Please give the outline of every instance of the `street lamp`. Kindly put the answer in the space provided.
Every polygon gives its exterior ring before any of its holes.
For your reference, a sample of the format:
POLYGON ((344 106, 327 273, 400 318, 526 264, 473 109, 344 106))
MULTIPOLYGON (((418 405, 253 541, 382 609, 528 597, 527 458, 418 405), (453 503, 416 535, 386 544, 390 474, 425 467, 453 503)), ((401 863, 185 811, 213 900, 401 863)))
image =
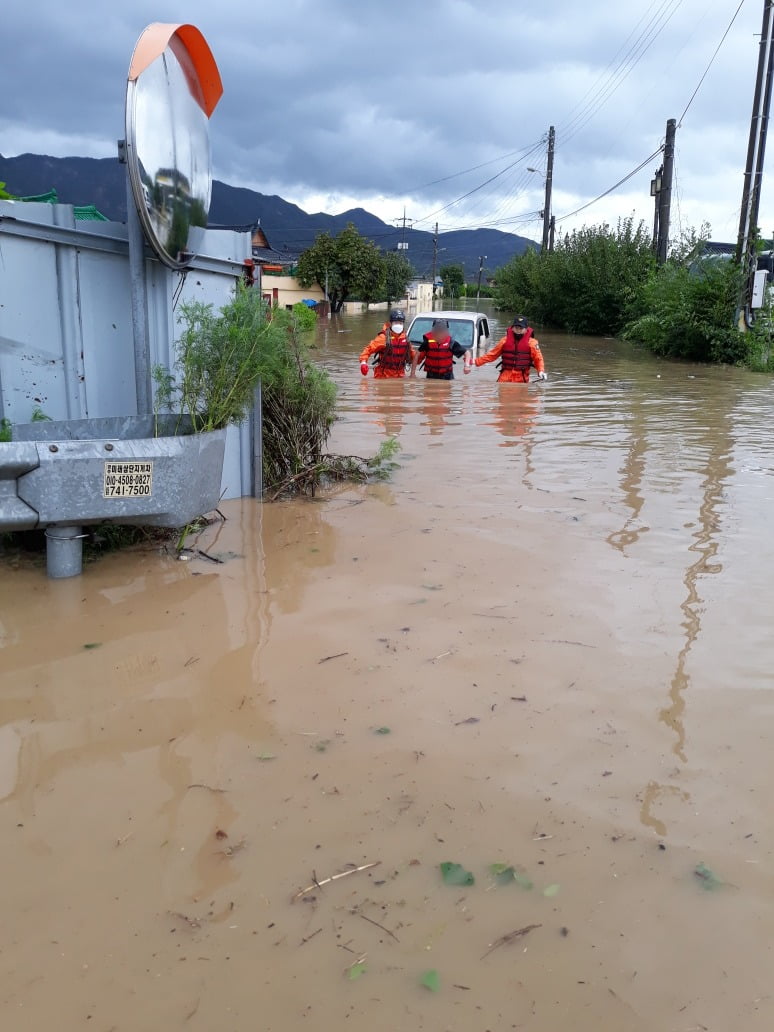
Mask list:
POLYGON ((479 262, 478 281, 476 301, 476 308, 478 311, 480 297, 481 279, 482 277, 483 263, 487 256, 485 255, 479 257, 479 262))

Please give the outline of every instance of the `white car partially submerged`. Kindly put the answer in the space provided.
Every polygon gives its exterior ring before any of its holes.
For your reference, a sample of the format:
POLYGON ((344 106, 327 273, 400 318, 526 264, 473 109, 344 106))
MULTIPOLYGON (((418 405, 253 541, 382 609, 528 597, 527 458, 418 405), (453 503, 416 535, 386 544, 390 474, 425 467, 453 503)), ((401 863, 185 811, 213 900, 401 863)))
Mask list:
POLYGON ((472 349, 474 354, 486 350, 490 344, 488 317, 483 313, 449 310, 440 310, 429 312, 419 312, 415 314, 408 328, 407 335, 410 342, 415 347, 421 344, 423 336, 430 331, 435 320, 442 319, 448 321, 450 336, 466 349, 472 349))

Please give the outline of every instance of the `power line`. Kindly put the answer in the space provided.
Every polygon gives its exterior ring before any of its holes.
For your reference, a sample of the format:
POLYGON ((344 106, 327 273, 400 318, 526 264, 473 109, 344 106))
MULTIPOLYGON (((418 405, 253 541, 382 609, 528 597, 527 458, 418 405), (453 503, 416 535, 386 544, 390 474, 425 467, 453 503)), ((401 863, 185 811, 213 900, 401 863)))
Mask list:
MULTIPOLYGON (((660 7, 647 24, 646 29, 640 34, 619 63, 607 81, 600 85, 589 101, 567 125, 559 127, 562 134, 562 142, 566 143, 576 135, 590 121, 630 74, 661 33, 682 4, 684 0, 662 0, 660 7)), ((635 28, 617 53, 621 51, 636 30, 635 28)))
POLYGON ((536 150, 538 146, 542 146, 542 140, 540 143, 535 145, 518 159, 507 166, 499 172, 485 181, 459 197, 433 212, 416 220, 416 223, 427 221, 457 204, 461 201, 466 199, 496 180, 529 156, 536 150))
POLYGON ((696 96, 704 80, 716 58, 745 1, 741 0, 731 20, 722 37, 697 85, 677 123, 677 127, 680 128, 684 117, 696 96))
POLYGON ((530 145, 519 150, 515 150, 472 167, 446 176, 436 180, 406 190, 405 193, 411 193, 416 190, 424 189, 430 186, 437 185, 495 163, 518 154, 526 152, 532 153, 534 149, 541 146, 544 142, 544 138, 541 139, 530 145))
POLYGON ((660 147, 645 159, 633 170, 615 184, 592 200, 573 211, 557 218, 556 221, 559 222, 576 215, 597 202, 607 196, 634 176, 656 157, 662 153, 664 149, 663 144, 660 147))

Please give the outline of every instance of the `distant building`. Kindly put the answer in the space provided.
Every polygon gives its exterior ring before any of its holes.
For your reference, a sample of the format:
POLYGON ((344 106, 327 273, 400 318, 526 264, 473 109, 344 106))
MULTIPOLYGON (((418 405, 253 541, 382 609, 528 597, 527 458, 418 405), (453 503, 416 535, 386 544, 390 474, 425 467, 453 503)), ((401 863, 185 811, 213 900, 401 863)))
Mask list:
POLYGON ((232 226, 209 227, 246 231, 251 232, 251 249, 255 272, 255 282, 260 285, 262 296, 272 306, 289 309, 299 302, 303 302, 321 312, 326 311, 325 304, 326 300, 324 292, 319 286, 301 287, 296 277, 299 253, 279 250, 272 247, 259 221, 251 224, 238 227, 232 226))

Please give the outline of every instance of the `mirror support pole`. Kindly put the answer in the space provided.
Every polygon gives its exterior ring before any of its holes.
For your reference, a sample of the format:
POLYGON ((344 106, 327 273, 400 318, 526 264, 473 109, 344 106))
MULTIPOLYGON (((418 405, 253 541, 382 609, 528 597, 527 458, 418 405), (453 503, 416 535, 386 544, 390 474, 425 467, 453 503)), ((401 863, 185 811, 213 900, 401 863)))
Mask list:
POLYGON ((126 166, 126 198, 132 321, 137 408, 137 415, 147 415, 153 412, 152 398, 150 353, 147 314, 147 296, 145 274, 144 247, 144 238, 142 228, 135 204, 126 157, 125 141, 119 141, 119 158, 126 166))

